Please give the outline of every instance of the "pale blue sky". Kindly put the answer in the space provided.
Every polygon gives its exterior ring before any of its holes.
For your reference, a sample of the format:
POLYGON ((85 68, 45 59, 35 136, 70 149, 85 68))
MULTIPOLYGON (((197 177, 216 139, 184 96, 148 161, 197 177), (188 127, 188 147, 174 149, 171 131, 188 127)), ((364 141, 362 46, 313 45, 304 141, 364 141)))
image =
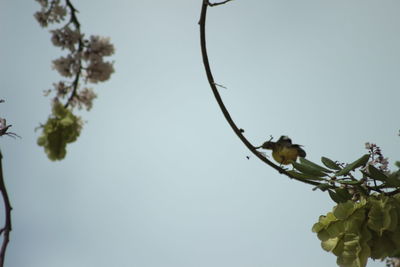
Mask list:
MULTIPOLYGON (((98 96, 91 111, 81 115, 88 121, 78 141, 68 147, 68 157, 62 162, 50 162, 36 142, 35 126, 46 120, 50 110, 49 100, 41 93, 61 78, 51 68, 51 61, 64 53, 51 45, 48 31, 40 28, 32 15, 40 7, 35 1, 0 0, 0 97, 8 101, 0 106, 0 116, 5 117, 22 139, 0 138, 5 176, 13 206, 13 230, 7 257, 7 267, 188 267, 335 267, 335 257, 323 251, 317 238, 310 230, 314 222, 334 205, 327 195, 280 175, 255 158, 247 159, 248 152, 225 122, 208 86, 200 55, 198 22, 201 0, 142 1, 120 0, 75 1, 84 33, 109 36, 116 47, 114 74, 109 82, 94 86, 98 96)), ((304 146, 310 160, 317 161, 322 155, 342 161, 351 161, 363 154, 365 141, 378 143, 392 162, 399 159, 399 138, 400 34, 400 1, 235 0, 230 4, 210 9, 208 28, 209 54, 216 82, 229 88, 219 90, 234 119, 254 144, 260 144, 272 134, 276 137, 285 134, 304 146)), ((385 266, 377 261, 367 266, 385 266)))

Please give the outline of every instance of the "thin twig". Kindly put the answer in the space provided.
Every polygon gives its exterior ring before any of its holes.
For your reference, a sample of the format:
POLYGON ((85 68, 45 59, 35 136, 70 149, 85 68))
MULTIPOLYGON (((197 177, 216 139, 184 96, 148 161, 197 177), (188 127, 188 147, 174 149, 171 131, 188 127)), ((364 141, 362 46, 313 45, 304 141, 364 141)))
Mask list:
MULTIPOLYGON (((200 28, 200 37, 202 57, 206 73, 209 83, 216 100, 224 116, 230 126, 235 133, 248 149, 257 157, 262 161, 276 170, 280 173, 298 181, 316 186, 320 185, 320 183, 313 181, 300 179, 290 175, 287 171, 280 167, 261 155, 261 153, 256 150, 256 147, 251 144, 244 136, 242 132, 236 125, 229 113, 223 102, 221 97, 217 89, 216 84, 213 77, 210 65, 207 52, 205 27, 206 23, 206 18, 207 10, 208 6, 212 6, 221 5, 233 0, 228 0, 223 2, 211 4, 208 0, 202 0, 202 6, 200 18, 199 22, 200 28)), ((336 188, 333 185, 332 188, 336 188)))
POLYGON ((7 191, 4 180, 2 166, 2 155, 0 150, 0 191, 4 202, 5 212, 5 223, 4 227, 0 230, 0 234, 4 235, 3 236, 3 239, 2 244, 0 250, 0 267, 3 267, 5 258, 6 251, 9 241, 10 232, 12 231, 11 214, 12 207, 11 206, 7 191))
POLYGON ((211 3, 208 1, 207 1, 209 6, 216 6, 225 4, 231 1, 234 1, 232 0, 225 0, 225 1, 217 3, 211 3))
POLYGON ((214 83, 215 85, 222 88, 227 89, 227 87, 223 85, 216 83, 214 83))

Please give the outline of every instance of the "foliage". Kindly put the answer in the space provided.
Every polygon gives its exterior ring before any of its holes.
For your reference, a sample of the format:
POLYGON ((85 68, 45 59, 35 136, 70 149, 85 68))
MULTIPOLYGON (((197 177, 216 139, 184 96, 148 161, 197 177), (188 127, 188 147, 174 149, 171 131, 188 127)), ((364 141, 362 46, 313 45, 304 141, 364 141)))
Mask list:
POLYGON ((368 258, 384 260, 390 257, 400 257, 400 170, 393 172, 387 170, 387 159, 382 156, 380 150, 376 145, 367 144, 370 153, 364 155, 352 163, 345 165, 324 157, 321 160, 324 167, 305 159, 300 159, 300 163, 293 163, 294 170, 289 172, 303 179, 317 180, 322 183, 315 188, 328 192, 332 200, 337 203, 332 212, 320 217, 318 222, 312 228, 320 240, 323 249, 337 256, 337 265, 344 267, 362 267, 366 266, 368 258), (358 171, 360 177, 356 177, 354 171, 358 171))
MULTIPOLYGON (((77 17, 78 10, 73 5, 70 0, 35 0, 40 4, 41 8, 34 16, 42 27, 47 27, 51 24, 60 23, 65 23, 58 28, 50 30, 52 36, 51 40, 54 46, 59 47, 69 53, 65 56, 62 56, 57 59, 53 60, 53 68, 58 71, 60 75, 67 79, 53 84, 53 88, 45 91, 45 96, 54 93, 52 101, 54 106, 58 107, 59 103, 63 102, 64 109, 68 109, 71 118, 77 118, 72 113, 74 108, 90 110, 93 104, 93 100, 97 97, 92 88, 80 86, 83 84, 103 82, 108 80, 114 71, 113 63, 103 59, 114 54, 114 47, 108 38, 93 35, 88 38, 81 32, 81 25, 77 17)), ((53 111, 53 117, 49 119, 45 125, 43 135, 38 139, 38 143, 45 147, 47 154, 51 160, 59 160, 65 157, 66 151, 65 145, 76 140, 80 130, 73 133, 63 133, 70 138, 58 138, 50 140, 41 138, 44 136, 53 138, 61 136, 59 123, 57 123, 53 111), (53 135, 48 135, 47 131, 53 132, 53 135)))
POLYGON ((62 160, 66 155, 66 144, 76 141, 80 133, 82 127, 82 123, 80 118, 74 115, 69 109, 65 108, 62 104, 58 102, 54 102, 53 106, 52 115, 48 119, 45 125, 42 125, 43 132, 37 141, 39 146, 43 146, 45 151, 47 155, 50 160, 62 160))
POLYGON ((373 259, 384 259, 387 257, 400 257, 400 193, 393 196, 387 196, 384 194, 374 194, 367 197, 363 197, 358 201, 349 200, 334 206, 333 211, 324 216, 320 216, 319 221, 312 228, 313 232, 317 233, 318 237, 321 241, 322 248, 327 251, 334 253, 337 257, 337 263, 339 266, 352 267, 361 267, 365 266, 369 257, 373 259))
MULTIPOLYGON (((400 210, 399 206, 400 180, 400 171, 392 172, 388 171, 388 159, 384 158, 379 147, 374 144, 365 144, 369 152, 350 164, 345 164, 323 157, 321 159, 323 166, 302 158, 299 152, 290 158, 293 170, 286 169, 282 165, 286 165, 286 159, 290 152, 285 155, 276 149, 276 142, 267 141, 261 146, 254 146, 244 135, 244 130, 236 125, 222 99, 212 73, 206 45, 206 20, 208 7, 221 6, 233 0, 228 0, 212 3, 208 0, 203 0, 199 23, 200 27, 200 42, 203 62, 209 84, 216 100, 226 120, 243 144, 259 159, 282 174, 301 182, 315 186, 314 190, 318 189, 328 192, 330 196, 337 204, 333 211, 321 217, 319 222, 313 226, 313 231, 317 233, 322 242, 322 247, 326 250, 332 252, 338 257, 337 262, 341 267, 361 267, 366 266, 368 258, 377 259, 384 259, 388 257, 395 257, 386 262, 396 267, 399 265, 397 260, 400 255, 400 227, 399 222, 400 210), (280 164, 279 166, 270 161, 263 153, 258 151, 259 148, 272 149, 273 157, 280 164), (296 162, 296 156, 300 156, 300 163, 296 162)), ((284 148, 292 149, 291 143, 284 148)))

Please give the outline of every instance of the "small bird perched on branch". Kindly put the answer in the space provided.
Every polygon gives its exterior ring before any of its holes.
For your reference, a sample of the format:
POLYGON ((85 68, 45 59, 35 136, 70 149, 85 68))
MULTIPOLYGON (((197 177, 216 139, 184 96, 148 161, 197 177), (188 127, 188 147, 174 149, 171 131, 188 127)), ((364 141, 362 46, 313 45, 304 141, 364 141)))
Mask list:
POLYGON ((290 164, 296 161, 298 157, 306 157, 306 152, 300 147, 302 146, 297 144, 293 144, 290 138, 286 136, 281 136, 277 142, 274 142, 270 140, 266 142, 259 147, 256 147, 256 149, 261 148, 265 149, 272 150, 272 156, 274 160, 281 164, 286 165, 290 164))

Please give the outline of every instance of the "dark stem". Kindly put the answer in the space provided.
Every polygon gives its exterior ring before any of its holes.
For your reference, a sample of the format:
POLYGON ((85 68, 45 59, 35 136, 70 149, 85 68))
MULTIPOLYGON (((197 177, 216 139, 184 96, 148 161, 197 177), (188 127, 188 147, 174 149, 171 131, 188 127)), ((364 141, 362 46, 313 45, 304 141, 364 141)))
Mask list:
POLYGON ((4 227, 0 230, 0 234, 4 235, 3 236, 3 239, 2 244, 0 250, 0 267, 3 267, 4 265, 5 256, 7 247, 9 242, 9 237, 11 230, 12 232, 11 213, 12 208, 11 206, 7 191, 4 180, 2 166, 2 155, 0 150, 0 191, 3 198, 5 210, 5 223, 4 227))
MULTIPOLYGON (((81 75, 82 69, 82 59, 79 59, 79 67, 72 85, 73 90, 63 108, 67 108, 70 104, 75 96, 76 96, 79 84, 79 80, 81 75)), ((76 13, 79 11, 71 4, 70 0, 66 0, 66 4, 70 10, 71 17, 69 23, 73 23, 75 27, 79 34, 80 34, 80 23, 77 18, 76 13)), ((79 40, 77 53, 78 55, 83 51, 84 45, 82 38, 84 38, 81 36, 79 40)))
POLYGON ((208 6, 214 6, 224 4, 232 0, 230 0, 219 3, 212 4, 207 0, 202 0, 202 8, 199 22, 200 28, 200 37, 202 57, 208 81, 217 102, 225 118, 232 129, 239 138, 250 151, 257 157, 262 161, 276 170, 280 173, 299 181, 316 186, 320 185, 320 183, 313 181, 299 179, 291 175, 285 170, 272 162, 260 154, 256 149, 244 136, 241 131, 236 125, 229 113, 223 102, 221 97, 217 89, 216 84, 214 80, 209 62, 207 51, 206 40, 206 30, 205 32, 207 10, 208 6))
POLYGON ((396 190, 386 193, 386 195, 391 196, 395 195, 399 193, 400 193, 400 189, 396 189, 396 190))

